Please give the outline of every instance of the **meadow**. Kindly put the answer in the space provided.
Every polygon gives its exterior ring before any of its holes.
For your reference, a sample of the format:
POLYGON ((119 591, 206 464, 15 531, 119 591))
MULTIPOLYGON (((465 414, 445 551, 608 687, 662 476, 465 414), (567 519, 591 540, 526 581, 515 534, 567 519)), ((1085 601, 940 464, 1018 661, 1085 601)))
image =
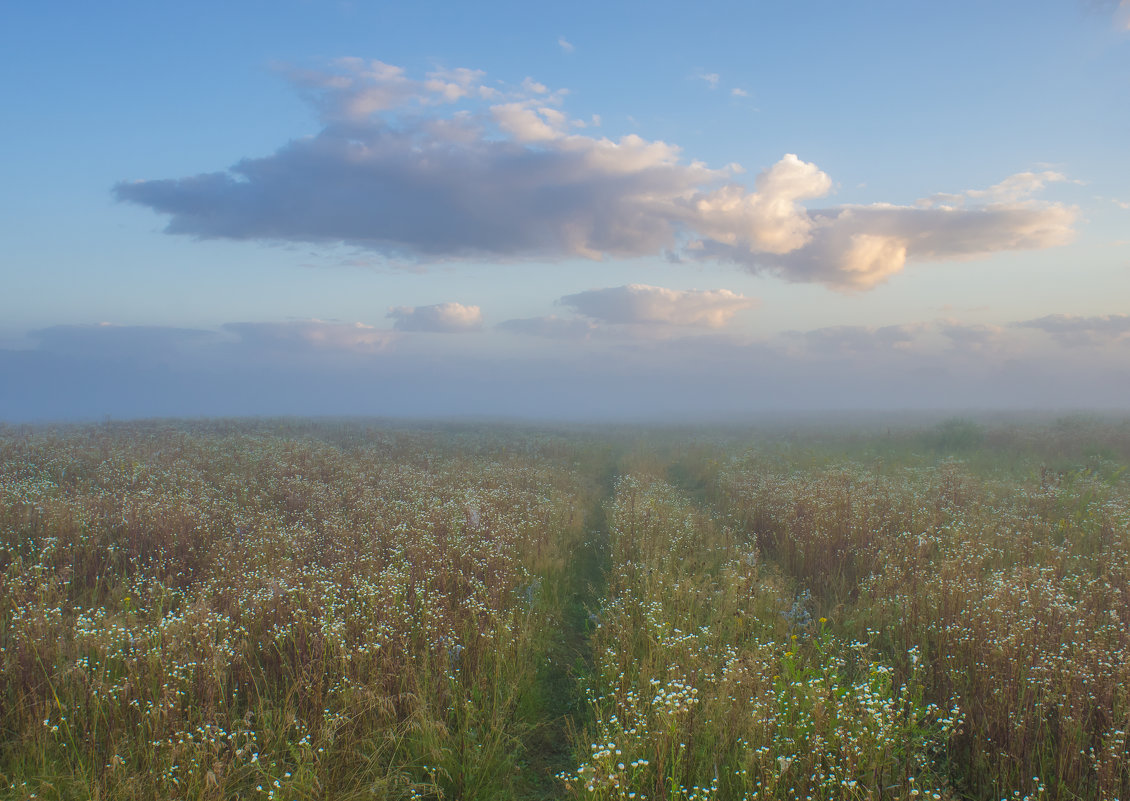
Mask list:
POLYGON ((0 798, 23 799, 800 799, 1130 799, 1130 419, 1066 417, 1031 421, 901 421, 692 429, 378 424, 371 421, 157 421, 57 427, 0 427, 0 798))

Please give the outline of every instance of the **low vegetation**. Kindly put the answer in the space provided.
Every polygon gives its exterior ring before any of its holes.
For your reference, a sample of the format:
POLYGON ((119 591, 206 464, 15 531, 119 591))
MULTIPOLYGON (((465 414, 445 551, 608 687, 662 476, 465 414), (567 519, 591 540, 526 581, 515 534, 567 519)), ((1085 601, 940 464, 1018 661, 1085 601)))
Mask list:
POLYGON ((161 422, 56 428, 0 428, 0 799, 783 799, 1126 799, 1130 788, 1130 422, 1068 418, 1018 425, 956 419, 933 426, 662 431, 461 427, 410 429, 364 423, 161 422))

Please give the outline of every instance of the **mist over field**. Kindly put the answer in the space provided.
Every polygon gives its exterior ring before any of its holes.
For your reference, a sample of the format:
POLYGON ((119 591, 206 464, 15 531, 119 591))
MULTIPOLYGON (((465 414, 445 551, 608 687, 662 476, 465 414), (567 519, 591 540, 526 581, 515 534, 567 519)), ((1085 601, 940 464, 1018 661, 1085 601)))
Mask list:
POLYGON ((215 416, 332 415, 416 418, 473 418, 590 421, 738 422, 798 412, 914 410, 953 414, 982 410, 1126 410, 1130 372, 1130 340, 1113 335, 1099 345, 1052 344, 1023 353, 1008 345, 965 344, 952 329, 943 337, 924 327, 869 328, 849 327, 782 334, 772 342, 737 343, 709 335, 696 339, 570 343, 567 347, 499 354, 480 351, 477 342, 455 344, 452 352, 426 340, 372 344, 367 329, 319 323, 229 326, 218 331, 102 326, 59 326, 30 333, 31 349, 0 351, 0 418, 14 422, 215 416))

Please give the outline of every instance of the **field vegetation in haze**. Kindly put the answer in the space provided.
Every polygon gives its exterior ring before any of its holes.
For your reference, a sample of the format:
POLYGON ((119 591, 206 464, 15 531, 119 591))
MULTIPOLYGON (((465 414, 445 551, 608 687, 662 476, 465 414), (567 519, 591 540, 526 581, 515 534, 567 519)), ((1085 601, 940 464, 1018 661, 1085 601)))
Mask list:
POLYGON ((781 799, 1130 799, 1130 420, 1070 417, 1043 421, 678 429, 388 425, 362 421, 162 421, 65 427, 0 428, 0 799, 781 799))

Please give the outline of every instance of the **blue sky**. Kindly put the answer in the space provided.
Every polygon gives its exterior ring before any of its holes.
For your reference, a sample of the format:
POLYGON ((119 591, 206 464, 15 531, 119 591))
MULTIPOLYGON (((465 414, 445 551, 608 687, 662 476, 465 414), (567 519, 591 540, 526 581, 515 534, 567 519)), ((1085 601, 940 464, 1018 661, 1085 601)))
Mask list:
POLYGON ((1126 407, 1130 362, 1130 2, 847 3, 574 3, 540 7, 514 3, 12 3, 0 12, 0 67, 7 83, 0 204, 0 419, 219 414, 412 414, 695 419, 794 408, 1126 407))

